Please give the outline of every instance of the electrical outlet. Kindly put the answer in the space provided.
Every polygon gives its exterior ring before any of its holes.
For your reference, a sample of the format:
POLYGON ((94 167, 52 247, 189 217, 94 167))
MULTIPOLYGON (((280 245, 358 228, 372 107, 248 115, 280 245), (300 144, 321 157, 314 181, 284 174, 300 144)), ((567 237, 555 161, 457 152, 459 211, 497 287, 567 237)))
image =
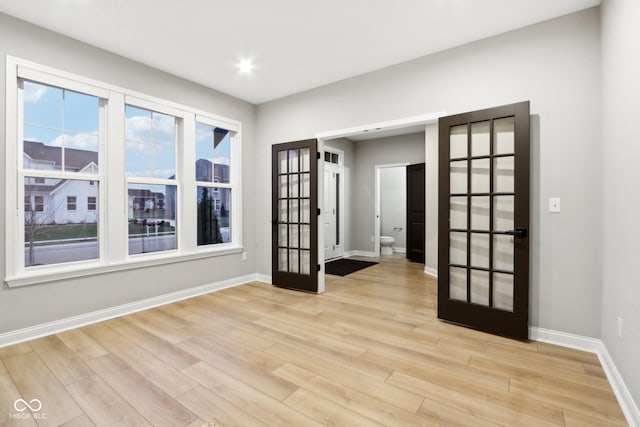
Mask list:
POLYGON ((247 261, 248 257, 248 253, 246 252, 242 252, 242 261, 247 261))
POLYGON ((617 318, 617 330, 619 339, 622 340, 623 338, 623 320, 619 315, 617 318))

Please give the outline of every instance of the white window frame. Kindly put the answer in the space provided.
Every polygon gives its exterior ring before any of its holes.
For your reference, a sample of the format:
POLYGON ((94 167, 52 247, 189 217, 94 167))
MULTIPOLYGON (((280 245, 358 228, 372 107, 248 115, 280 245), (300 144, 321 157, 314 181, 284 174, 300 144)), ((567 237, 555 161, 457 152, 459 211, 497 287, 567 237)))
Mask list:
POLYGON ((97 81, 7 55, 6 86, 6 161, 5 283, 11 287, 50 282, 72 278, 231 254, 242 253, 242 123, 234 120, 116 86, 97 81), (95 96, 101 99, 100 108, 99 171, 98 175, 73 172, 43 171, 34 174, 29 171, 25 175, 54 179, 70 179, 98 182, 97 202, 99 254, 99 260, 80 261, 24 268, 24 173, 22 169, 23 145, 23 126, 19 112, 23 102, 18 83, 19 78, 95 96), (168 183, 177 187, 176 221, 178 250, 128 255, 128 181, 125 169, 125 104, 176 116, 179 120, 177 132, 176 179, 168 183), (231 134, 230 184, 211 183, 214 187, 231 188, 231 242, 197 247, 197 184, 195 178, 195 121, 229 130, 231 134))

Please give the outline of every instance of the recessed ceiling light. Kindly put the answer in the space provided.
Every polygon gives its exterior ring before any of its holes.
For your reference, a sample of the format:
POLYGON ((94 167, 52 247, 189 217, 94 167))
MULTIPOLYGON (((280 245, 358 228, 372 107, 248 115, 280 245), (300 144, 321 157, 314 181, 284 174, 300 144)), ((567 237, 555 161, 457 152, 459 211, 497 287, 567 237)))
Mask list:
POLYGON ((254 65, 252 60, 250 59, 242 59, 238 64, 238 70, 242 73, 249 73, 254 69, 254 65))

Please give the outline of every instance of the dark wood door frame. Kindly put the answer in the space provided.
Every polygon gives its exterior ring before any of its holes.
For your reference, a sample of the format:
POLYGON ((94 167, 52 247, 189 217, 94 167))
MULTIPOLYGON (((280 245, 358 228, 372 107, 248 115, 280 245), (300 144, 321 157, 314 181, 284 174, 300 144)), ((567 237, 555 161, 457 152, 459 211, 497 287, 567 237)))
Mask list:
POLYGON ((425 243, 426 237, 425 230, 425 199, 426 195, 425 170, 425 163, 418 163, 420 164, 407 165, 406 171, 406 258, 414 262, 425 263, 425 243))

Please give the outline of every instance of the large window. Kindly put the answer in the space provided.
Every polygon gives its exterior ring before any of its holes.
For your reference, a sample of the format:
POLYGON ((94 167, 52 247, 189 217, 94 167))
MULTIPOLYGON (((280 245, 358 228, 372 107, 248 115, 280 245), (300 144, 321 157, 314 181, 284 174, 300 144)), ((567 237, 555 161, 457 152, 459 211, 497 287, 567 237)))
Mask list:
POLYGON ((6 282, 11 286, 89 274, 125 264, 146 265, 241 251, 240 123, 186 107, 8 57, 7 74, 9 80, 15 78, 15 88, 7 89, 6 190, 6 282))

